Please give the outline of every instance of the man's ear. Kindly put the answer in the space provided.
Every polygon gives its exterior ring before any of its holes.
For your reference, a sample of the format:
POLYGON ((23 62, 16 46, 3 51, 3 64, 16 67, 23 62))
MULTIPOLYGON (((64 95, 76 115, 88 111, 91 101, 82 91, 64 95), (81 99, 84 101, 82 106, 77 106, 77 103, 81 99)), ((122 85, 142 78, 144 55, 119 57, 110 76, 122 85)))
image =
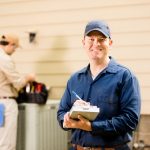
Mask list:
POLYGON ((82 44, 84 47, 85 43, 85 38, 83 38, 82 40, 82 44))
POLYGON ((112 46, 113 42, 114 41, 110 39, 109 41, 109 45, 112 46))

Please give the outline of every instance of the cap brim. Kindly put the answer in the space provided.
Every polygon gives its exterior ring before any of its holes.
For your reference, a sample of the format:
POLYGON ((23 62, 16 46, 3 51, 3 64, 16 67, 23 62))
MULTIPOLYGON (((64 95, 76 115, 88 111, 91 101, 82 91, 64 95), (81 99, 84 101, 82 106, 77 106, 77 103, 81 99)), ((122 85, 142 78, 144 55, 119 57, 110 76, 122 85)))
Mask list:
POLYGON ((91 32, 94 31, 98 31, 104 35, 105 37, 110 38, 109 35, 108 35, 104 32, 98 28, 93 28, 95 29, 92 29, 85 33, 85 35, 87 35, 91 32))

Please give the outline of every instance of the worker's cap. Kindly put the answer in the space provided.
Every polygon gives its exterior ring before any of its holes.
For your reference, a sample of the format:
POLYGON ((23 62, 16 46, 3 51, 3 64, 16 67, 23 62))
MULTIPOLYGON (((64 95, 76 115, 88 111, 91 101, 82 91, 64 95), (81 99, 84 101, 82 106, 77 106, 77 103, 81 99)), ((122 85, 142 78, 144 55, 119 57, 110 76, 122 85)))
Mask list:
POLYGON ((18 36, 17 36, 13 34, 5 34, 1 36, 0 37, 0 44, 3 45, 8 45, 9 43, 13 44, 17 47, 20 47, 19 43, 19 39, 18 36))
POLYGON ((107 25, 108 24, 103 21, 99 20, 95 20, 90 22, 86 25, 85 29, 84 36, 88 35, 91 31, 97 31, 101 32, 105 37, 106 35, 106 37, 111 39, 111 35, 109 26, 107 25))

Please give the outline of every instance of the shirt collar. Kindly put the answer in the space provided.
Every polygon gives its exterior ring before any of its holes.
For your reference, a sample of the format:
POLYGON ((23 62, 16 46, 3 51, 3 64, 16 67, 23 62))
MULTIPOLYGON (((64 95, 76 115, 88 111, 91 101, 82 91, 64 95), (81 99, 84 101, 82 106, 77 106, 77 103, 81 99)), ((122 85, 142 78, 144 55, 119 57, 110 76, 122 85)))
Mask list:
MULTIPOLYGON (((110 57, 110 61, 105 71, 107 72, 114 73, 118 72, 119 68, 118 67, 118 63, 114 60, 116 59, 113 59, 110 55, 109 59, 110 57)), ((82 69, 78 72, 79 74, 86 73, 89 71, 90 65, 89 63, 87 66, 88 67, 86 67, 82 69)))
POLYGON ((0 48, 0 53, 6 54, 4 50, 5 49, 0 48))
POLYGON ((116 59, 113 59, 110 55, 109 59, 110 57, 110 61, 106 69, 107 72, 113 73, 117 73, 119 69, 118 67, 118 63, 114 60, 116 59))

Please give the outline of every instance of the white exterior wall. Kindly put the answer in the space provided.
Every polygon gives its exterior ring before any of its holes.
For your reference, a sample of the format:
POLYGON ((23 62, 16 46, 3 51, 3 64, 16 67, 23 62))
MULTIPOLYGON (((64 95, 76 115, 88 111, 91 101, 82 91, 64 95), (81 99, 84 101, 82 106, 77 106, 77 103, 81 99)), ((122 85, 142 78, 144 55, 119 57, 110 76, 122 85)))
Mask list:
POLYGON ((137 76, 140 82, 142 98, 142 114, 150 114, 150 108, 149 110, 150 100, 150 37, 150 0, 72 0, 0 0, 0 34, 8 33, 10 32, 19 35, 22 48, 13 55, 18 70, 23 74, 30 72, 36 72, 38 80, 47 84, 47 86, 51 87, 50 98, 55 99, 59 99, 62 95, 67 81, 71 74, 87 64, 87 58, 82 47, 82 39, 84 31, 84 28, 87 22, 94 19, 104 19, 110 26, 114 43, 111 53, 113 57, 123 64, 129 67, 137 76), (37 31, 36 43, 29 43, 28 31, 37 31))

